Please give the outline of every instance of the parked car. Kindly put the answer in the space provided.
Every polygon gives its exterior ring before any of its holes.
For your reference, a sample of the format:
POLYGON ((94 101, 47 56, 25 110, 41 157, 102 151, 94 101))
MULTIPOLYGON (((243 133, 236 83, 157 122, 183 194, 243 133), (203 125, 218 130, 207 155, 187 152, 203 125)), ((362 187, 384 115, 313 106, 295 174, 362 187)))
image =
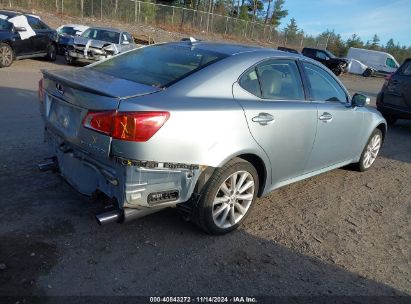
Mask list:
POLYGON ((56 29, 57 32, 59 36, 58 41, 58 53, 62 55, 64 55, 67 50, 68 46, 72 45, 75 36, 80 36, 83 32, 89 28, 89 26, 74 24, 66 24, 68 25, 63 25, 56 29))
POLYGON ((303 55, 311 58, 315 60, 320 62, 329 68, 334 74, 338 76, 342 73, 346 72, 349 61, 346 59, 337 57, 329 51, 328 50, 312 48, 303 48, 302 53, 303 55))
POLYGON ((360 171, 369 170, 376 158, 386 133, 386 121, 376 109, 364 106, 370 101, 365 95, 355 94, 352 98, 338 79, 320 64, 306 57, 274 50, 233 44, 185 41, 147 46, 86 67, 67 71, 44 71, 39 87, 42 114, 45 124, 45 135, 56 157, 39 165, 44 170, 58 167, 63 177, 78 191, 86 195, 102 193, 111 198, 115 208, 97 216, 98 223, 122 222, 170 207, 175 207, 210 234, 222 234, 237 228, 249 213, 257 197, 263 196, 280 187, 355 162, 360 171))
POLYGON ((137 47, 132 36, 127 32, 112 28, 103 28, 95 27, 85 30, 80 37, 74 37, 73 41, 73 45, 68 47, 66 54, 66 61, 70 64, 75 61, 94 62, 108 58, 120 53, 131 50, 137 47))
POLYGON ((279 46, 278 45, 277 50, 293 53, 296 54, 300 54, 297 50, 290 48, 279 46))
POLYGON ((385 52, 365 49, 351 47, 348 51, 347 58, 351 60, 351 59, 356 60, 369 67, 363 71, 363 76, 367 77, 376 74, 388 75, 394 72, 398 69, 399 65, 395 58, 390 54, 385 52))
POLYGON ((14 60, 19 59, 39 57, 44 57, 51 61, 56 60, 57 40, 57 32, 42 22, 38 16, 12 11, 0 10, 0 68, 10 66, 14 60))
POLYGON ((394 124, 399 119, 411 119, 411 58, 408 58, 397 70, 396 72, 388 76, 379 94, 378 93, 376 104, 378 109, 383 115, 389 124, 394 124))

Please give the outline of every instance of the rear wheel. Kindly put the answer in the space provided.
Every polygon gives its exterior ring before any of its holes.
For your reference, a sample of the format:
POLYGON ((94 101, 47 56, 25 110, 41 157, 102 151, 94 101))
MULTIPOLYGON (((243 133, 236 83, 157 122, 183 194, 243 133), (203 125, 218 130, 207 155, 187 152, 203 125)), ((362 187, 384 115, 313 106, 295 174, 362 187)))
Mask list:
POLYGON ((202 194, 196 210, 194 210, 194 214, 193 221, 209 234, 224 234, 238 228, 248 215, 255 200, 258 190, 259 182, 257 172, 253 165, 243 159, 235 158, 224 166, 215 170, 214 174, 209 180, 202 194))
POLYGON ((370 169, 378 155, 380 149, 382 145, 382 133, 379 129, 375 129, 371 135, 362 153, 360 160, 358 164, 358 168, 360 172, 366 171, 370 169))
POLYGON ((368 68, 363 72, 363 76, 366 77, 370 77, 372 74, 372 70, 368 68))
POLYGON ((14 59, 14 54, 13 50, 10 45, 9 45, 5 43, 0 43, 0 68, 4 67, 8 67, 13 63, 14 59))
POLYGON ((54 43, 50 43, 47 49, 47 54, 45 58, 49 61, 54 62, 57 58, 57 48, 55 44, 54 43))

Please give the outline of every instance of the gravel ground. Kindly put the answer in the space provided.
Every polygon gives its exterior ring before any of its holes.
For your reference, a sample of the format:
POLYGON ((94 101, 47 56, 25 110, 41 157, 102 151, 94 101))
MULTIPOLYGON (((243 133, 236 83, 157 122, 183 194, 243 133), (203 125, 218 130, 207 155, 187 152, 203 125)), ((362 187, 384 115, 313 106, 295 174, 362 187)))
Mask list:
MULTIPOLYGON (((411 219, 411 121, 400 121, 389 130, 386 142, 374 167, 369 172, 359 173, 346 168, 336 170, 282 188, 259 200, 242 229, 228 235, 217 237, 208 236, 189 223, 182 221, 172 209, 123 225, 98 226, 92 216, 100 207, 74 191, 56 175, 50 172, 40 173, 34 165, 44 157, 50 155, 42 139, 42 124, 39 116, 36 90, 41 68, 68 68, 61 58, 56 64, 35 60, 18 61, 10 68, 0 70, 0 208, 0 295, 269 295, 411 295, 410 225, 411 219)), ((366 78, 346 75, 341 78, 351 91, 360 90, 375 96, 384 81, 380 78, 366 78)))

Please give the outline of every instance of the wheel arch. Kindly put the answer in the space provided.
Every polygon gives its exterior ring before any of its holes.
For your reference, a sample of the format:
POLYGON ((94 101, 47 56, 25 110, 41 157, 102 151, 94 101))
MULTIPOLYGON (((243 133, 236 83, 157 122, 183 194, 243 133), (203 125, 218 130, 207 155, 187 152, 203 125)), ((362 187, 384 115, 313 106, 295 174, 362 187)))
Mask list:
MULTIPOLYGON (((248 162, 253 165, 257 172, 259 180, 259 187, 257 195, 259 197, 261 197, 264 191, 266 184, 268 176, 267 168, 262 158, 255 154, 251 153, 244 153, 232 157, 222 163, 220 167, 237 158, 241 159, 248 162)), ((201 193, 201 191, 215 171, 216 167, 209 166, 201 173, 197 181, 194 191, 196 193, 201 193)))
POLYGON ((379 129, 381 131, 382 135, 382 144, 384 144, 387 130, 387 126, 384 122, 380 122, 377 126, 376 129, 379 129))

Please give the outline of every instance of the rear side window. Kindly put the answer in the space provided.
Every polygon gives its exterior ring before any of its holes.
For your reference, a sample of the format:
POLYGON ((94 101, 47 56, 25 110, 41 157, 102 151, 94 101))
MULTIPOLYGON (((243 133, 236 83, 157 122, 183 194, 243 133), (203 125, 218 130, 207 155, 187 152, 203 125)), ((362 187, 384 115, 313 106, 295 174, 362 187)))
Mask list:
POLYGON ((172 45, 153 45, 155 46, 144 47, 124 54, 102 62, 92 67, 94 69, 113 76, 156 87, 166 87, 209 65, 214 63, 226 57, 226 55, 214 52, 184 46, 172 45))
POLYGON ((12 28, 12 24, 6 20, 2 19, 0 19, 0 30, 10 30, 12 28))
POLYGON ((334 101, 343 103, 347 103, 347 96, 345 92, 337 81, 328 72, 321 68, 311 63, 303 62, 304 69, 307 76, 310 84, 311 98, 317 101, 334 101))
POLYGON ((387 58, 386 61, 386 65, 391 68, 396 68, 396 64, 395 64, 394 60, 390 59, 392 58, 387 58))
POLYGON ((257 67, 258 74, 260 78, 262 98, 266 99, 283 100, 304 100, 305 98, 302 81, 300 75, 296 62, 292 60, 273 60, 262 64, 257 67))
POLYGON ((256 70, 254 68, 253 70, 246 72, 241 78, 239 82, 240 86, 247 91, 256 96, 261 97, 261 93, 259 81, 256 70))

